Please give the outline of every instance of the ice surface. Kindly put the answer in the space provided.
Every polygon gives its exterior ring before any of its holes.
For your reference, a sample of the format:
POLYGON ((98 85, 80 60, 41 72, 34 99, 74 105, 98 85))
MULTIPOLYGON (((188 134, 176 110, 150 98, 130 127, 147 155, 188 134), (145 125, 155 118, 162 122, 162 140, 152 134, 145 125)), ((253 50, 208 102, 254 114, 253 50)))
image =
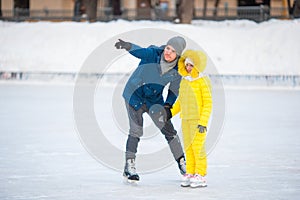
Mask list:
MULTIPOLYGON (((226 89, 226 120, 222 136, 214 150, 209 156, 208 175, 208 188, 199 189, 181 188, 179 183, 180 175, 175 163, 168 167, 154 173, 141 175, 141 180, 138 186, 124 185, 121 172, 112 170, 102 165, 93 158, 83 147, 76 132, 73 116, 73 84, 40 84, 1 82, 0 89, 0 199, 6 200, 19 199, 75 199, 162 199, 249 199, 298 199, 300 194, 300 147, 299 143, 300 117, 300 90, 263 90, 265 89, 254 90, 226 89)), ((98 120, 105 120, 106 116, 101 115, 101 111, 96 109, 98 120)), ((104 89, 100 95, 104 98, 110 94, 104 89)), ((112 123, 108 130, 113 132, 117 129, 112 123)), ((139 148, 152 148, 145 145, 139 148)), ((121 143, 126 141, 116 141, 121 143)))

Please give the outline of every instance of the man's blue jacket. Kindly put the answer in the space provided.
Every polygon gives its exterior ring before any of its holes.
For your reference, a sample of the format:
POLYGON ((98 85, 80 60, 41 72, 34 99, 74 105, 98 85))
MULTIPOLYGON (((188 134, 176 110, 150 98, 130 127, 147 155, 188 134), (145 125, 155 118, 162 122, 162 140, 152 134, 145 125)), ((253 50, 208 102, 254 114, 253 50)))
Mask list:
POLYGON ((159 105, 169 104, 172 106, 176 100, 178 93, 181 77, 178 73, 178 68, 177 64, 173 69, 163 74, 162 73, 160 65, 160 61, 164 50, 164 46, 161 47, 151 46, 147 48, 142 48, 134 44, 133 43, 129 53, 132 55, 142 60, 140 62, 136 70, 132 74, 127 82, 123 92, 123 96, 126 102, 130 105, 136 110, 138 110, 145 103, 148 109, 155 104, 161 104, 159 105), (169 83, 169 87, 166 99, 164 102, 163 93, 164 89, 169 83))

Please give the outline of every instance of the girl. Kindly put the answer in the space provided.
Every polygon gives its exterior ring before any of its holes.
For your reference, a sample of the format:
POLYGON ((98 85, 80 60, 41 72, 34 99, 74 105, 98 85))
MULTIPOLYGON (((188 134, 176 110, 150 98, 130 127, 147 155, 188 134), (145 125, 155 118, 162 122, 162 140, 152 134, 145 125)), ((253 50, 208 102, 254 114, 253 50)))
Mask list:
POLYGON ((181 186, 186 187, 188 186, 193 187, 206 187, 207 185, 205 178, 204 178, 207 173, 207 159, 205 149, 206 132, 208 123, 212 109, 212 104, 211 85, 209 77, 202 73, 204 72, 206 65, 207 57, 202 51, 190 50, 186 50, 179 60, 178 65, 178 71, 182 78, 180 85, 178 98, 171 110, 167 110, 168 118, 174 116, 180 112, 180 116, 182 120, 182 127, 184 146, 186 153, 186 174, 183 175, 181 186))

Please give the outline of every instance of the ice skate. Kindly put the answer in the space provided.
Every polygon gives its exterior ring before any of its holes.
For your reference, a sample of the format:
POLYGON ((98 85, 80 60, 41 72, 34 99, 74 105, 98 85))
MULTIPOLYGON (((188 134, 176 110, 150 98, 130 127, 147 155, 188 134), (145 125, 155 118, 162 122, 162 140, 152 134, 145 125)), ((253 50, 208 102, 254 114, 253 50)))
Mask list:
POLYGON ((182 178, 181 185, 182 187, 186 187, 190 186, 190 179, 194 176, 190 174, 184 174, 182 178))
POLYGON ((207 185, 206 181, 204 177, 198 174, 194 175, 194 176, 190 178, 190 187, 192 188, 203 187, 207 187, 207 185))
POLYGON ((130 183, 135 183, 139 181, 139 176, 136 172, 135 163, 135 159, 128 159, 126 162, 123 175, 129 184, 130 183))
POLYGON ((181 174, 184 175, 185 175, 186 171, 186 164, 185 159, 186 158, 182 157, 176 162, 178 163, 178 167, 180 171, 181 174))

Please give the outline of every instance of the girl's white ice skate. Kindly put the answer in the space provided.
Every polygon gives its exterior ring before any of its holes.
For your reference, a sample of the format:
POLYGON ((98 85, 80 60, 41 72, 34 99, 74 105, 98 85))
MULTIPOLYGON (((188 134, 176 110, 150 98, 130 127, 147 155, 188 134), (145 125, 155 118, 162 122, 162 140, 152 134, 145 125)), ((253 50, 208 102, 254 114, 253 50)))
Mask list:
POLYGON ((183 187, 189 187, 190 185, 190 179, 194 176, 190 174, 184 174, 182 178, 181 185, 183 187))
POLYGON ((194 176, 190 178, 190 187, 192 188, 203 187, 207 187, 207 185, 206 181, 204 177, 198 174, 195 174, 194 176))

